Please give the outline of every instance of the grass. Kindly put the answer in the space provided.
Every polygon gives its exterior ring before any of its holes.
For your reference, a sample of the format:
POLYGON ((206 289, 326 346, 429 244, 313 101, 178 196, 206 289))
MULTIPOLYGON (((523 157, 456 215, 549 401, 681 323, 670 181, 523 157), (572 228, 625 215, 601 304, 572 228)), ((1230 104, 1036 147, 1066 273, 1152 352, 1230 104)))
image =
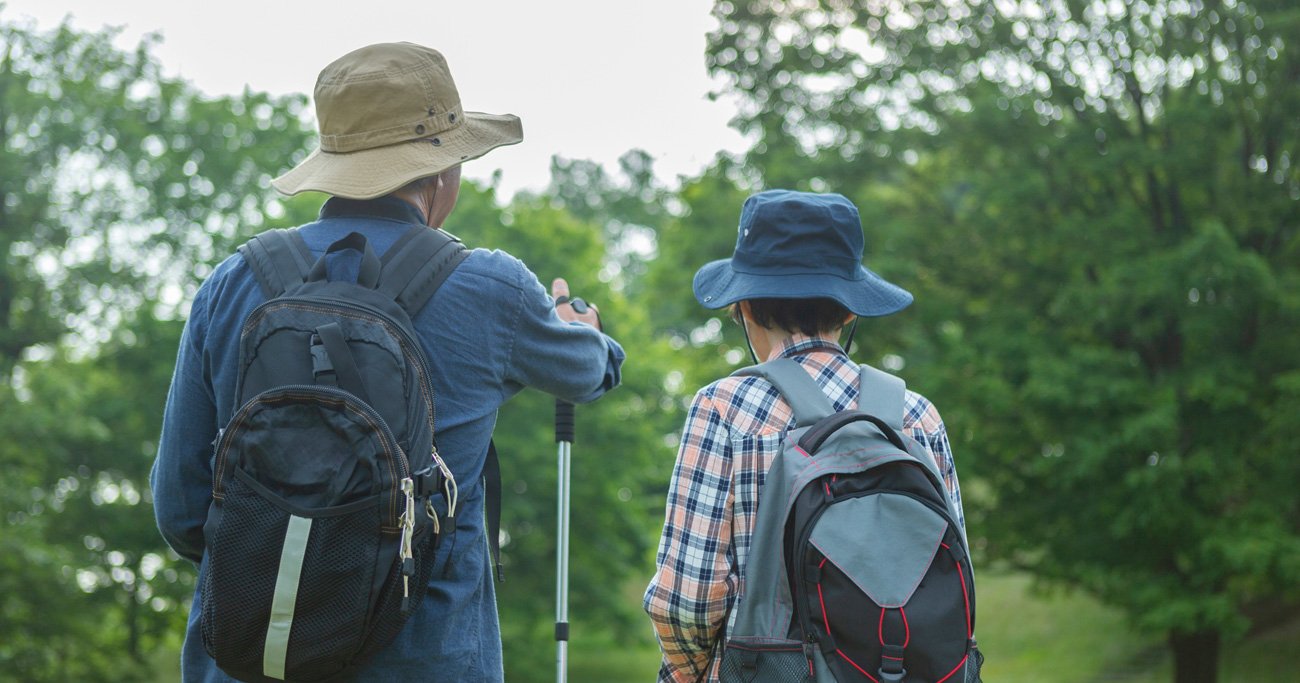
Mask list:
POLYGON ((603 637, 579 638, 575 632, 575 639, 570 643, 568 680, 574 683, 620 683, 624 681, 654 683, 657 674, 660 660, 659 651, 656 645, 646 643, 639 646, 615 645, 603 637))
MULTIPOLYGON (((1079 593, 1035 590, 1028 576, 985 571, 979 575, 978 638, 987 658, 982 678, 990 683, 1171 683, 1173 666, 1161 634, 1138 633, 1129 626, 1121 613, 1079 593)), ((1224 643, 1219 683, 1268 683, 1300 680, 1300 626, 1300 621, 1244 642, 1224 643)), ((656 646, 648 644, 633 646, 611 644, 604 635, 583 628, 586 638, 577 633, 570 647, 569 680, 575 683, 654 682, 659 660, 656 646)))
MULTIPOLYGON (((1060 591, 1045 593, 1034 589, 1028 576, 984 571, 979 576, 978 639, 987 658, 982 678, 990 683, 1171 683, 1173 666, 1161 635, 1135 632, 1118 611, 1098 603, 1085 595, 1060 591)), ((645 641, 631 645, 615 643, 610 634, 588 623, 576 624, 569 648, 568 680, 574 683, 653 683, 660 656, 647 624, 645 641)), ((1270 683, 1300 680, 1300 619, 1286 626, 1243 642, 1224 644, 1219 683, 1270 683)), ((158 682, 178 680, 178 652, 161 652, 154 662, 158 682)), ((529 677, 539 681, 554 680, 553 668, 529 677)))
POLYGON ((1145 681, 1132 676, 1148 671, 1152 655, 1163 653, 1161 637, 1136 633, 1126 623, 1122 615, 1082 594, 1058 592, 1043 594, 1033 589, 1029 577, 1022 575, 1002 575, 985 572, 978 576, 977 637, 987 658, 983 673, 986 680, 1003 683, 1023 683, 1051 681, 1055 683, 1090 683, 1094 681, 1145 681))

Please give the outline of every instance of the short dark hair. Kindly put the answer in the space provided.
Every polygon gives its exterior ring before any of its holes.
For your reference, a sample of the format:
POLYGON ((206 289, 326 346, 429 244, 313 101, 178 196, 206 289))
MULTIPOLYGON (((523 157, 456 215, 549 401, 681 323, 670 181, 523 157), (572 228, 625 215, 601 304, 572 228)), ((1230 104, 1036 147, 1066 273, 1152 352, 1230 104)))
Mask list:
MULTIPOLYGON (((748 300, 752 320, 762 327, 783 329, 792 332, 797 331, 809 336, 832 331, 842 327, 850 313, 839 301, 828 298, 793 299, 757 298, 748 300)), ((738 303, 731 306, 732 320, 743 325, 742 313, 738 303)))

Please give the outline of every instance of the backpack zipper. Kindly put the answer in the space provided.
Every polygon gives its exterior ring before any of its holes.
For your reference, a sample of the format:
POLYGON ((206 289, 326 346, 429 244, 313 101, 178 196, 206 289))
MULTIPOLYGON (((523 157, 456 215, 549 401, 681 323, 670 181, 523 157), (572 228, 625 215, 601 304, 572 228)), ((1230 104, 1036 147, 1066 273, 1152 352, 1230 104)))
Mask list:
MULTIPOLYGON (((379 323, 392 336, 398 338, 404 354, 415 366, 421 393, 428 407, 427 415, 431 442, 431 459, 444 476, 444 492, 448 500, 448 518, 454 518, 458 502, 458 486, 450 469, 440 457, 436 445, 436 402, 431 382, 429 366, 419 343, 401 326, 396 324, 386 315, 369 307, 335 299, 324 300, 311 297, 301 297, 292 299, 278 298, 264 302, 254 309, 245 320, 241 333, 241 338, 246 337, 260 319, 272 310, 279 307, 300 309, 328 315, 336 314, 333 309, 341 308, 359 313, 360 317, 379 323)), ((242 394, 242 379, 241 375, 236 395, 242 394)))
POLYGON ((401 603, 401 612, 405 614, 410 612, 410 580, 415 574, 415 568, 412 545, 415 519, 414 481, 409 477, 401 479, 400 488, 405 498, 405 507, 401 517, 402 529, 399 555, 403 585, 403 595, 401 603))
MULTIPOLYGON (((802 588, 806 582, 805 559, 805 549, 810 538, 812 529, 829 505, 823 505, 799 532, 794 548, 798 553, 794 570, 796 586, 791 586, 791 594, 795 603, 796 617, 799 622, 802 638, 802 651, 809 665, 810 677, 814 671, 814 648, 819 642, 813 629, 806 601, 801 596, 802 588)), ((811 487, 816 482, 810 482, 811 487)))

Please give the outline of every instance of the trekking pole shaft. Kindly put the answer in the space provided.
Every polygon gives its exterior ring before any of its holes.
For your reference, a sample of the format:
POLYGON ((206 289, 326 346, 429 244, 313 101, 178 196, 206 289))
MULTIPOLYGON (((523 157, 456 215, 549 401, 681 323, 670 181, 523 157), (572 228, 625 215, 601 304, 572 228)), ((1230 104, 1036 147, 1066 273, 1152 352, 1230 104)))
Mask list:
POLYGON ((568 609, 569 547, 571 448, 574 435, 574 407, 571 403, 556 400, 556 439, 558 443, 557 492, 557 591, 556 604, 557 682, 565 683, 567 676, 567 647, 569 635, 568 609))

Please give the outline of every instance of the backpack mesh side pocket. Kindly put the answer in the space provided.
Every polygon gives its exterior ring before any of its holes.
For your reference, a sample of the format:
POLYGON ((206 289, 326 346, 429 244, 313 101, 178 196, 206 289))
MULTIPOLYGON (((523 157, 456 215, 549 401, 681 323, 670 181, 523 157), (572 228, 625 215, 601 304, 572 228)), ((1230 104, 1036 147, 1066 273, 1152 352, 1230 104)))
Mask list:
POLYGON ((333 675, 352 662, 363 646, 371 615, 369 611, 373 594, 377 592, 376 579, 386 576, 385 568, 398 566, 374 547, 367 548, 354 541, 368 534, 379 542, 380 517, 376 503, 362 510, 335 516, 318 517, 313 520, 312 538, 306 549, 294 617, 294 628, 288 643, 289 656, 286 668, 296 679, 312 680, 333 675), (388 566, 376 566, 376 555, 388 566))
POLYGON ((227 673, 250 680, 273 678, 310 681, 323 679, 339 673, 351 663, 364 645, 372 597, 383 584, 375 579, 386 574, 393 558, 379 558, 381 514, 378 496, 339 507, 289 512, 285 504, 240 471, 228 481, 220 515, 209 538, 207 574, 202 588, 202 623, 206 649, 227 673), (376 548, 357 545, 356 538, 374 537, 376 548))
POLYGON ((237 668, 246 671, 256 657, 256 671, 261 669, 261 656, 275 586, 273 582, 248 580, 255 576, 273 576, 280 557, 280 544, 262 543, 263 539, 284 537, 290 514, 259 498, 241 481, 231 480, 221 507, 221 516, 212 532, 206 555, 206 573, 202 588, 201 599, 203 609, 201 617, 205 648, 217 662, 237 661, 242 665, 237 668), (229 618, 231 614, 241 615, 236 619, 229 618))
POLYGON ((727 643, 723 652, 719 673, 721 683, 789 683, 813 680, 809 662, 803 651, 799 641, 781 643, 738 643, 733 641, 727 643))
MULTIPOLYGON (((436 557, 437 540, 428 521, 421 520, 417 525, 420 530, 413 541, 413 560, 415 565, 413 575, 409 582, 412 595, 422 595, 426 592, 432 575, 436 557)), ((394 564, 390 569, 376 608, 379 613, 400 613, 403 599, 403 584, 400 565, 394 564)), ((368 657, 392 641, 404 625, 402 621, 387 619, 377 621, 361 652, 361 657, 368 657)))

